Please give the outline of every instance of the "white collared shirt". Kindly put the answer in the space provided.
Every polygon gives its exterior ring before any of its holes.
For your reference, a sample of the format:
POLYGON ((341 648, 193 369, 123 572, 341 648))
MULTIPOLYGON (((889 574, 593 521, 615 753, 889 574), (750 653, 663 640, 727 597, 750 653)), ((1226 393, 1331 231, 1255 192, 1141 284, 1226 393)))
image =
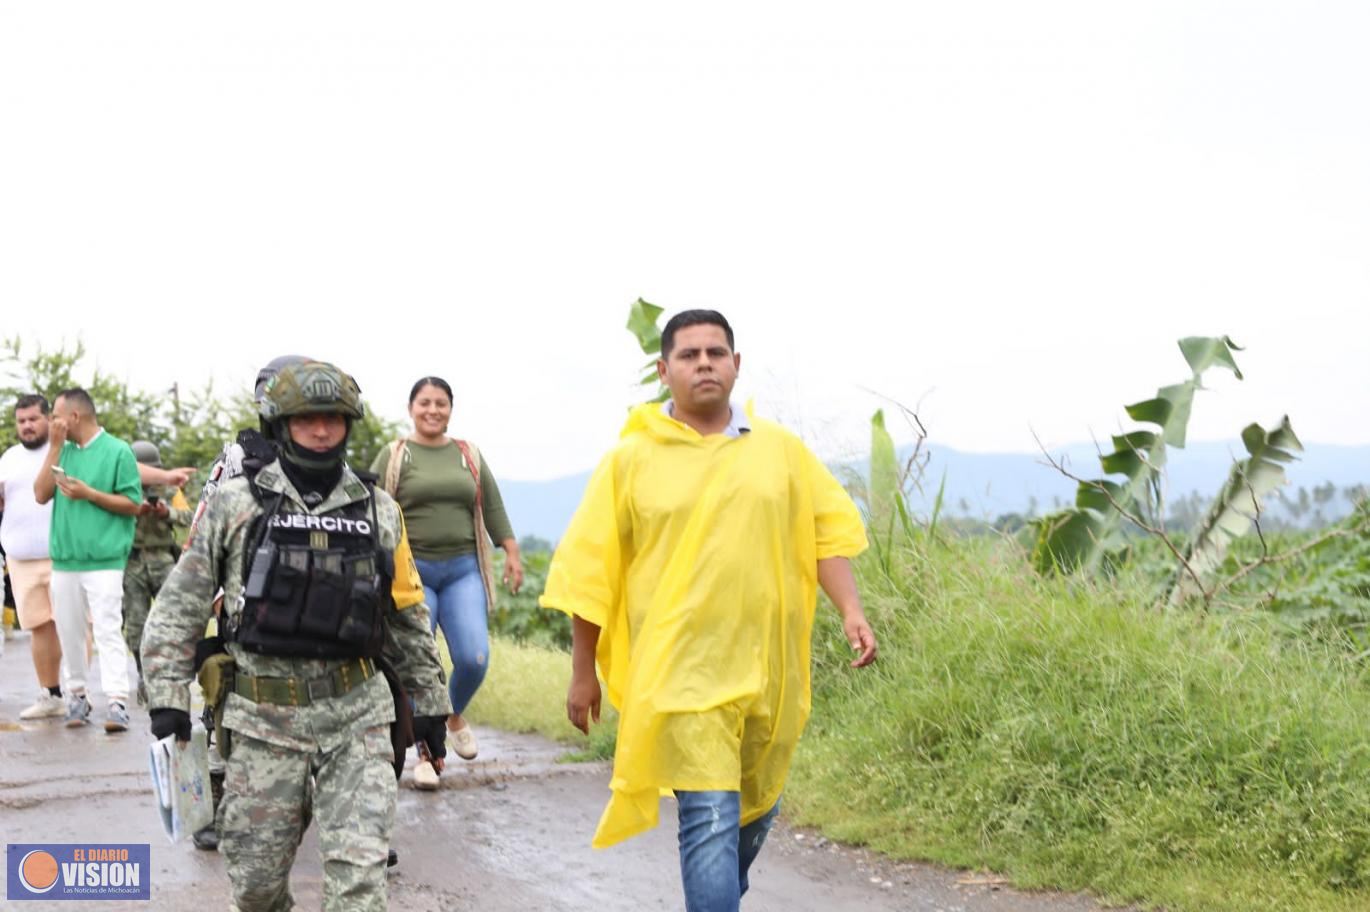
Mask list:
MULTIPOLYGON (((730 406, 730 417, 728 425, 721 433, 728 437, 737 438, 743 434, 751 431, 751 427, 745 410, 734 407, 730 406)), ((673 400, 669 399, 662 404, 662 413, 675 420, 673 400)))

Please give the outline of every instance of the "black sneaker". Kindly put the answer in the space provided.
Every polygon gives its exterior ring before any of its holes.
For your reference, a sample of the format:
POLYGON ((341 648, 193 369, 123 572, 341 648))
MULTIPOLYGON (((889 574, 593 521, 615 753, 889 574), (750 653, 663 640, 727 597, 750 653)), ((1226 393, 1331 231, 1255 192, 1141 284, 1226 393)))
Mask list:
POLYGON ((192 841, 197 849, 208 851, 217 851, 219 843, 217 832, 214 825, 212 823, 192 833, 192 841))

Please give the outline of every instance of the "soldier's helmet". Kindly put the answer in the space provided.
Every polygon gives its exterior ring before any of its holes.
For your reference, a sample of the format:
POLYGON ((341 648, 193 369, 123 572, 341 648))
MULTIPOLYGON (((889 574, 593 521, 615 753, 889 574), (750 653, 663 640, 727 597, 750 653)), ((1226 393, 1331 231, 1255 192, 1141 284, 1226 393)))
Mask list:
POLYGON ((338 413, 351 420, 358 420, 365 416, 359 387, 353 378, 334 365, 326 362, 308 361, 286 366, 268 380, 258 404, 259 414, 264 424, 271 426, 294 415, 314 413, 338 413))
POLYGON ((138 463, 159 467, 162 465, 158 448, 154 443, 146 440, 139 440, 132 443, 131 448, 138 463))
POLYGON ((311 360, 305 356, 295 355, 284 355, 274 358, 261 368, 258 373, 254 385, 254 399, 260 402, 264 394, 267 383, 283 369, 288 366, 306 363, 311 360))

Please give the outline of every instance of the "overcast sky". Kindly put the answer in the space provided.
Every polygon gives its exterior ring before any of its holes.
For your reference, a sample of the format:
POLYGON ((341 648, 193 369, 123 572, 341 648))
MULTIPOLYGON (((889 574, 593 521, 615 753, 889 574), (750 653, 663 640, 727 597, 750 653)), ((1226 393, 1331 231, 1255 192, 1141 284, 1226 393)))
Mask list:
POLYGON ((1270 426, 1286 411, 1305 442, 1370 444, 1370 5, 1362 3, 850 2, 776 3, 9 3, 0 8, 0 334, 52 346, 82 337, 100 366, 145 389, 248 383, 260 362, 287 351, 333 360, 356 375, 372 408, 398 419, 414 378, 439 373, 456 387, 454 433, 477 440, 502 478, 547 478, 587 469, 617 435, 642 357, 622 324, 638 295, 667 308, 718 307, 733 321, 743 362, 739 392, 832 457, 860 450, 879 394, 919 408, 935 446, 1019 451, 1116 432, 1123 406, 1187 376, 1176 338, 1230 333, 1247 380, 1214 375, 1190 426, 1195 439, 1231 438, 1250 420, 1270 426))

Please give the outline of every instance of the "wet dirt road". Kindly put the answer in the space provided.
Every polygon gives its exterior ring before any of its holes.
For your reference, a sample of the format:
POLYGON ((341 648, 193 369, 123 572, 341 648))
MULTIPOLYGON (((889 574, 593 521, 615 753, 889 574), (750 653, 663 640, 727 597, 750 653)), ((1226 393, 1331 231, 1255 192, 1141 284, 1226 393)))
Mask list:
MULTIPOLYGON (((592 851, 587 844, 606 798, 607 765, 556 763, 564 748, 537 737, 478 729, 482 755, 476 762, 453 761, 438 792, 416 792, 408 770, 400 784, 395 841, 401 864, 389 873, 390 906, 416 912, 478 909, 484 912, 547 910, 618 912, 682 908, 671 802, 663 802, 660 828, 608 850, 592 851)), ((228 889, 221 858, 184 843, 171 846, 163 835, 153 807, 146 764, 147 715, 135 708, 130 732, 108 736, 98 724, 71 731, 58 720, 20 723, 17 715, 36 695, 26 636, 11 634, 0 662, 0 842, 148 843, 151 847, 151 902, 99 901, 97 909, 207 910, 228 908, 228 889)), ((773 832, 751 875, 752 888, 742 904, 746 912, 819 912, 919 910, 959 912, 1084 912, 1101 907, 1084 897, 1015 892, 985 876, 888 861, 870 853, 830 843, 810 831, 796 831, 782 822, 773 832)), ((292 890, 301 909, 321 907, 321 871, 315 835, 311 828, 292 871, 292 890)), ((73 902, 26 902, 16 908, 70 910, 73 902)), ((97 719, 104 700, 97 692, 94 701, 97 719)))

